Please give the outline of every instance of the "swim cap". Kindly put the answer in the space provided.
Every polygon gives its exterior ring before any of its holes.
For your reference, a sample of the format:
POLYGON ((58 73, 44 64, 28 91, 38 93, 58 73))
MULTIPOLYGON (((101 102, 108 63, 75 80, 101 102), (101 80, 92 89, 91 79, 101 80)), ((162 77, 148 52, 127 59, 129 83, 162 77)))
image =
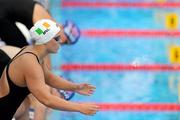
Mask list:
POLYGON ((32 40, 35 40, 35 44, 38 45, 44 44, 48 42, 54 37, 55 37, 58 32, 60 31, 60 27, 53 21, 48 19, 42 19, 38 21, 34 24, 34 26, 30 29, 30 33, 32 40))

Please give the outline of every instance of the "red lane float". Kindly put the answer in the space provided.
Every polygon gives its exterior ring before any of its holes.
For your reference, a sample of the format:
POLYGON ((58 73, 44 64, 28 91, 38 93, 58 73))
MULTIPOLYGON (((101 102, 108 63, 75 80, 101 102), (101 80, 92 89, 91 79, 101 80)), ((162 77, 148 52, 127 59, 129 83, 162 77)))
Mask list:
POLYGON ((109 30, 111 29, 103 30, 92 29, 90 30, 82 30, 82 35, 89 37, 120 37, 124 36, 135 37, 169 37, 167 36, 172 37, 180 37, 180 31, 175 31, 159 30, 109 30))
POLYGON ((178 65, 159 64, 145 65, 139 65, 123 64, 64 64, 60 66, 60 69, 64 71, 128 71, 126 70, 131 71, 136 71, 134 70, 143 71, 180 71, 180 66, 178 65))
POLYGON ((180 8, 180 2, 98 2, 100 1, 95 2, 91 2, 81 1, 82 2, 76 1, 67 1, 63 0, 62 3, 62 7, 75 7, 80 8, 78 7, 88 8, 86 7, 91 8, 105 8, 103 7, 110 8, 125 8, 129 7, 136 8, 134 7, 139 8, 155 8, 153 7, 162 8, 180 8))
POLYGON ((155 111, 164 112, 168 111, 175 112, 180 111, 180 106, 179 104, 171 103, 97 103, 98 106, 99 104, 101 111, 136 111, 140 112, 147 111, 145 112, 150 111, 155 111))

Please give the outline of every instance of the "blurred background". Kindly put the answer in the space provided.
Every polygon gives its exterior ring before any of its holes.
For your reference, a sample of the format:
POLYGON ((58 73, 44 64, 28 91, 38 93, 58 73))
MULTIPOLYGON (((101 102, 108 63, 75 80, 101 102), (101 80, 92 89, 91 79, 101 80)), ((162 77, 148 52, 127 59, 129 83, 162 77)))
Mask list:
POLYGON ((96 91, 92 96, 88 97, 81 96, 77 94, 73 97, 72 101, 84 101, 97 103, 102 109, 95 115, 90 117, 77 113, 54 111, 50 112, 48 118, 50 120, 180 120, 180 107, 179 103, 180 99, 180 77, 179 73, 180 53, 180 1, 178 0, 49 0, 49 8, 51 14, 58 22, 62 23, 66 20, 72 20, 81 28, 81 37, 77 44, 70 46, 63 46, 59 51, 57 55, 53 55, 53 71, 57 74, 76 82, 88 82, 96 86, 96 91))

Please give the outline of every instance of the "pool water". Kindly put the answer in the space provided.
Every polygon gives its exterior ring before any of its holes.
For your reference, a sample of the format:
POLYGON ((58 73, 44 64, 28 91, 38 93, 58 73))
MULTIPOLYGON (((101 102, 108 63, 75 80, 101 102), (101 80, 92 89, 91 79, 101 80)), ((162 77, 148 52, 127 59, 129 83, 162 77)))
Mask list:
MULTIPOLYGON (((81 101, 79 102, 87 101, 101 103, 178 103, 178 93, 179 73, 174 71, 65 71, 58 69, 54 69, 54 71, 57 75, 61 75, 76 82, 88 82, 96 86, 96 91, 91 97, 87 97, 76 94, 72 101, 81 101)), ((81 37, 77 44, 70 46, 62 46, 57 55, 52 55, 54 68, 58 68, 63 64, 77 63, 84 64, 136 64, 140 65, 147 64, 170 64, 168 52, 171 45, 180 45, 179 37, 168 36, 164 37, 134 37, 130 36, 116 37, 95 37, 81 36, 81 37)), ((50 10, 54 18, 59 22, 63 22, 68 19, 75 21, 81 30, 96 29, 106 29, 145 30, 168 30, 165 26, 165 16, 169 13, 175 13, 180 17, 180 9, 140 8, 73 8, 65 8, 61 7, 61 1, 57 0, 52 0, 50 10)), ((93 116, 87 116, 77 113, 53 111, 49 116, 49 120, 180 120, 180 116, 178 112, 174 112, 170 111, 166 112, 127 111, 101 111, 93 116)), ((122 2, 140 2, 143 0, 118 0, 122 2)), ((110 0, 99 0, 103 2, 113 2, 110 0)), ((75 0, 66 0, 70 2, 75 0)), ((92 0, 85 0, 91 2, 92 0)), ((86 1, 84 0, 77 0, 80 1, 86 1)), ((96 2, 97 0, 92 1, 96 2)))

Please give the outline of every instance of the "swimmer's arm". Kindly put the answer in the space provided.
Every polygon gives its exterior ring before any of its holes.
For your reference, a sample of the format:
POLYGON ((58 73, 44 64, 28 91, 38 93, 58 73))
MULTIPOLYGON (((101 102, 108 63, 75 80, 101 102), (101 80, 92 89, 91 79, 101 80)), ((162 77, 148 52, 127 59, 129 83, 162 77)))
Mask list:
POLYGON ((51 86, 58 89, 68 90, 75 91, 79 89, 80 89, 80 85, 75 83, 73 83, 59 76, 58 76, 51 74, 49 75, 49 79, 46 80, 46 83, 51 86))
POLYGON ((24 69, 23 74, 24 74, 27 86, 32 94, 43 104, 54 109, 62 110, 67 111, 80 111, 79 108, 79 103, 75 103, 66 101, 58 97, 51 94, 48 87, 45 83, 43 71, 41 67, 38 63, 31 60, 32 61, 27 61, 26 65, 24 65, 24 69))
POLYGON ((63 78, 52 73, 48 68, 45 62, 42 66, 43 66, 43 70, 45 74, 45 82, 52 87, 65 90, 70 90, 74 91, 80 89, 81 86, 78 84, 73 83, 67 80, 66 80, 63 78))
MULTIPOLYGON (((46 10, 41 4, 37 4, 37 2, 34 7, 33 16, 32 20, 33 18, 33 23, 36 23, 38 20, 43 19, 50 19, 54 21, 56 20, 50 15, 51 14, 47 11, 49 10, 46 10)), ((62 24, 58 24, 61 26, 62 28, 62 24)))
POLYGON ((52 19, 52 18, 48 11, 41 5, 36 3, 34 7, 33 16, 33 23, 35 23, 39 20, 42 19, 52 19))
POLYGON ((50 71, 48 69, 46 65, 47 64, 43 64, 43 69, 45 74, 46 82, 46 83, 51 86, 59 89, 68 90, 74 91, 82 95, 84 95, 88 96, 93 94, 96 88, 96 87, 90 84, 86 83, 84 83, 76 84, 64 79, 61 77, 55 75, 50 71))

